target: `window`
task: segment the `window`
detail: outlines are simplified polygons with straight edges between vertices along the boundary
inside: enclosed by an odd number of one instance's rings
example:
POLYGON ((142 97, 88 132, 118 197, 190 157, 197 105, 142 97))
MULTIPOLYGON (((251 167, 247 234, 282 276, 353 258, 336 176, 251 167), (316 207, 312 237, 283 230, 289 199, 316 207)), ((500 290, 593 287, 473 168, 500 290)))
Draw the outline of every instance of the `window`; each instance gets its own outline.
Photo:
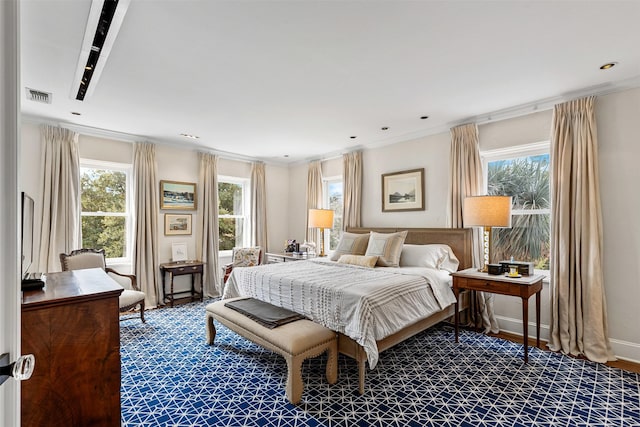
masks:
POLYGON ((328 249, 333 251, 338 245, 342 230, 343 218, 343 184, 341 176, 336 178, 330 178, 323 180, 324 188, 324 196, 325 198, 324 205, 326 209, 334 210, 334 217, 333 228, 329 230, 325 230, 325 242, 329 242, 328 249))
POLYGON ((248 181, 244 179, 218 176, 218 183, 219 223, 219 251, 230 251, 235 247, 244 247, 250 245, 249 226, 249 200, 248 181))
POLYGON ((482 153, 487 195, 512 195, 512 228, 497 228, 493 230, 493 248, 494 260, 506 260, 513 256, 515 260, 532 261, 536 269, 549 270, 550 240, 550 158, 548 142, 482 153))
POLYGON ((131 234, 132 222, 129 197, 130 191, 130 165, 82 160, 80 173, 81 191, 81 216, 82 246, 86 248, 104 249, 107 258, 111 261, 130 262, 131 234))

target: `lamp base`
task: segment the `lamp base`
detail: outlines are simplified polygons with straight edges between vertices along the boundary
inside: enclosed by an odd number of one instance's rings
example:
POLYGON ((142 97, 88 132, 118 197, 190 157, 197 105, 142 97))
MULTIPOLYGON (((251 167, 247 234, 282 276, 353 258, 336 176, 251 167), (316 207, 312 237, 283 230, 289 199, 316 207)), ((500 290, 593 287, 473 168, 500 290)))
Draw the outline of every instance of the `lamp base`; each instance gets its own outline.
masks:
POLYGON ((320 232, 321 234, 320 239, 321 243, 320 248, 320 253, 317 255, 320 257, 325 257, 326 255, 324 251, 324 228, 320 228, 320 232))

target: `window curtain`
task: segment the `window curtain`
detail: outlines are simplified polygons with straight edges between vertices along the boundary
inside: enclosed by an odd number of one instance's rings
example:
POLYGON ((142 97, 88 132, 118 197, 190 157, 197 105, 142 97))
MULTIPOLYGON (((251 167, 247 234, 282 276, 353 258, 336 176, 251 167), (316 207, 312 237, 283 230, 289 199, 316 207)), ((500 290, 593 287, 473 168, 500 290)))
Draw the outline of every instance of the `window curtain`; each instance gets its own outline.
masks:
POLYGON ((322 182, 322 176, 321 161, 317 160, 309 163, 308 168, 308 175, 306 196, 307 206, 307 211, 305 212, 306 236, 306 241, 316 243, 316 247, 320 239, 319 229, 309 229, 308 225, 308 210, 322 208, 323 187, 322 182))
POLYGON ((39 270, 43 272, 52 272, 61 271, 59 260, 59 253, 68 253, 73 250, 81 247, 81 233, 80 172, 78 142, 78 134, 67 129, 46 125, 42 125, 40 129, 44 148, 43 173, 44 177, 42 203, 42 220, 40 234, 39 270))
MULTIPOLYGON (((477 124, 466 124, 451 129, 450 186, 448 205, 448 221, 451 228, 463 228, 463 205, 465 197, 470 196, 480 195, 483 187, 482 182, 482 165, 479 152, 479 138, 477 124)), ((499 332, 499 326, 493 309, 494 297, 491 293, 476 292, 476 299, 475 310, 470 310, 472 321, 477 328, 482 328, 485 333, 491 332, 495 333, 499 332)), ((482 256, 483 252, 481 228, 473 227, 473 258, 474 266, 479 267, 483 265, 482 256)))
POLYGON ((201 220, 198 229, 198 240, 200 244, 198 248, 198 258, 205 262, 203 280, 204 294, 209 297, 221 296, 223 290, 220 278, 218 253, 219 249, 219 231, 218 220, 219 210, 218 201, 217 156, 209 153, 200 153, 199 179, 200 189, 200 202, 201 210, 200 214, 201 220))
POLYGON ((583 355, 592 361, 603 362, 615 359, 609 343, 603 273, 602 224, 599 183, 597 133, 594 107, 595 97, 589 97, 554 106, 551 142, 552 160, 552 226, 551 249, 551 294, 552 304, 550 349, 576 355, 583 355))
POLYGON ((266 252, 267 248, 267 232, 266 209, 266 199, 265 164, 262 162, 253 162, 251 172, 251 219, 252 245, 259 246, 266 252))
POLYGON ((164 294, 161 288, 158 271, 159 267, 158 256, 158 215, 159 203, 157 173, 157 166, 155 152, 155 145, 150 143, 136 143, 134 147, 133 176, 134 203, 135 209, 134 248, 133 255, 134 271, 141 289, 145 294, 145 306, 149 309, 163 304, 162 298, 164 294))
POLYGON ((345 230, 349 227, 361 227, 362 180, 363 167, 362 160, 362 151, 347 153, 343 155, 343 220, 342 229, 345 230))

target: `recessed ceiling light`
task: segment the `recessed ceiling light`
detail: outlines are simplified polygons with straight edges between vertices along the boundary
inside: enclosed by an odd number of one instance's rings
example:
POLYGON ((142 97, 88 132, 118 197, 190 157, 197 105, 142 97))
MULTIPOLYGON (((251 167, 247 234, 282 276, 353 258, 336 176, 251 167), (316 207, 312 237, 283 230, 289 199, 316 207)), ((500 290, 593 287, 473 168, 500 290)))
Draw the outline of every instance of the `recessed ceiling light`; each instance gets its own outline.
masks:
POLYGON ((350 136, 350 139, 355 139, 358 137, 356 136, 350 136))
POLYGON ((79 112, 71 112, 72 115, 80 116, 82 114, 79 112))
POLYGON ((421 116, 420 119, 425 120, 423 119, 427 119, 430 117, 428 116, 421 116))
POLYGON ((192 134, 181 133, 180 135, 188 138, 195 139, 199 139, 199 136, 191 135, 192 134))
POLYGON ((389 129, 389 127, 382 127, 381 130, 385 131, 389 129))
POLYGON ((601 70, 607 70, 614 67, 616 64, 617 66, 617 62, 609 62, 611 63, 607 63, 601 66, 600 67, 601 70))

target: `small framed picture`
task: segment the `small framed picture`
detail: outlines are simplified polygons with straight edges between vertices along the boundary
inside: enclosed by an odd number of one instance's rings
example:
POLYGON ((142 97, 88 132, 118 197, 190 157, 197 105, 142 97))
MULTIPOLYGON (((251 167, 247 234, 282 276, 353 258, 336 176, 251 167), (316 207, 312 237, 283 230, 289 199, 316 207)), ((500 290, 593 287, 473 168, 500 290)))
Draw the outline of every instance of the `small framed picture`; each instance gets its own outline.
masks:
POLYGON ((162 180, 160 183, 160 209, 196 210, 197 206, 197 201, 196 184, 194 183, 171 181, 162 180))
POLYGON ((424 172, 424 168, 416 169, 399 172, 382 174, 382 211, 387 212, 408 211, 425 210, 424 172))
POLYGON ((172 243, 172 262, 184 261, 188 260, 187 245, 186 243, 172 243))
POLYGON ((192 235, 192 214, 165 214, 165 221, 164 219, 165 227, 165 235, 192 235))

